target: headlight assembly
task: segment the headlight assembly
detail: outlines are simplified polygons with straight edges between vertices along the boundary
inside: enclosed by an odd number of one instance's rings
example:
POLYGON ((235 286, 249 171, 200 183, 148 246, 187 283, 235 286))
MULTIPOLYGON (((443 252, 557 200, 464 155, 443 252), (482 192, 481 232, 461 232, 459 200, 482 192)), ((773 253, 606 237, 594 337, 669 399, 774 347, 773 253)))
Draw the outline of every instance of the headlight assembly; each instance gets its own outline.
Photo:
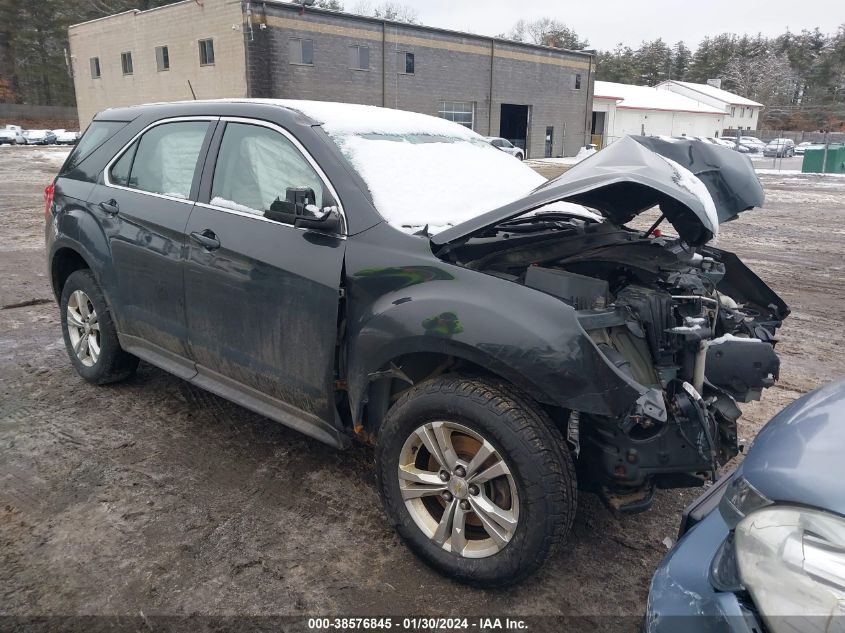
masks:
POLYGON ((740 578, 772 632, 799 631, 832 633, 845 631, 845 518, 818 511, 794 507, 772 506, 754 511, 740 521, 735 530, 736 556, 740 578))
POLYGON ((774 503, 761 493, 742 476, 735 476, 729 484, 720 502, 719 510, 723 518, 731 528, 735 527, 744 517, 759 509, 774 503))

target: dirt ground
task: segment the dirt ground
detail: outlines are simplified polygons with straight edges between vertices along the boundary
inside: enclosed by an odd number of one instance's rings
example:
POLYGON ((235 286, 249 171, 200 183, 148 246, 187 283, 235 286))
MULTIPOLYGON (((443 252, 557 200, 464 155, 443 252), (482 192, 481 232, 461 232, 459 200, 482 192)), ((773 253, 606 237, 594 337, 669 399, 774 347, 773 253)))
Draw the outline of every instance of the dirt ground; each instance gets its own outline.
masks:
MULTIPOLYGON (((593 496, 583 494, 568 543, 534 578, 508 590, 484 591, 458 585, 428 569, 404 547, 383 516, 375 490, 371 450, 361 447, 340 453, 145 364, 129 382, 109 387, 91 387, 73 372, 66 355, 44 265, 42 192, 62 160, 52 148, 0 148, 0 491, 0 615, 101 614, 247 615, 638 615, 643 613, 649 578, 667 549, 664 540, 675 536, 682 508, 701 491, 661 491, 649 513, 625 517, 612 516, 593 496)), ((745 406, 740 436, 749 443, 763 422, 795 397, 845 372, 845 178, 765 174, 766 206, 724 226, 717 245, 735 251, 784 298, 794 311, 781 331, 781 381, 758 402, 745 406)))

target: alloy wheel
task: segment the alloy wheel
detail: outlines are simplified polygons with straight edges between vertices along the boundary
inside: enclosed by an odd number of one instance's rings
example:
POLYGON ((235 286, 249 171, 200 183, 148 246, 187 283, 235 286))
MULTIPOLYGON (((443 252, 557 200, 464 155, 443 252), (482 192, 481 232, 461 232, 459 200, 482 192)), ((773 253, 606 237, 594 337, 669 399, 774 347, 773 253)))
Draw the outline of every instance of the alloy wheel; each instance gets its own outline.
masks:
POLYGON ((74 352, 81 363, 89 368, 98 362, 101 350, 100 337, 100 327, 97 314, 91 301, 87 294, 81 290, 75 290, 68 299, 66 315, 69 339, 74 352))
POLYGON ((505 547, 515 535, 519 517, 519 497, 513 475, 505 460, 492 444, 475 431, 454 422, 434 421, 418 427, 406 440, 400 454, 398 473, 401 494, 407 509, 416 524, 428 538, 445 550, 467 558, 482 558, 494 555, 505 547))

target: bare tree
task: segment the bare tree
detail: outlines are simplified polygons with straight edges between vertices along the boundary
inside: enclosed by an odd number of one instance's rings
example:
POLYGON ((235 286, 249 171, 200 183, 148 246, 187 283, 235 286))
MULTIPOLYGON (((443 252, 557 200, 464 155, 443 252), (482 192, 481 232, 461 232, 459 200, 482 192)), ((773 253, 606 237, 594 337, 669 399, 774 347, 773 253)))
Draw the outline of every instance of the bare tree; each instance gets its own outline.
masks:
POLYGON ((735 91, 742 96, 770 105, 788 103, 794 90, 795 80, 789 61, 785 56, 768 53, 749 58, 737 57, 732 58, 726 66, 723 78, 735 91))
POLYGON ((421 24, 418 13, 413 7, 399 3, 387 0, 378 5, 373 6, 369 0, 360 0, 351 11, 356 14, 370 16, 382 19, 407 23, 412 24, 421 24))
POLYGON ((344 11, 344 6, 340 0, 315 0, 314 6, 319 8, 337 11, 344 11))
POLYGON ((572 49, 583 49, 589 45, 588 41, 580 39, 575 31, 571 29, 563 23, 553 18, 545 17, 527 22, 521 18, 507 35, 507 39, 559 48, 572 49))

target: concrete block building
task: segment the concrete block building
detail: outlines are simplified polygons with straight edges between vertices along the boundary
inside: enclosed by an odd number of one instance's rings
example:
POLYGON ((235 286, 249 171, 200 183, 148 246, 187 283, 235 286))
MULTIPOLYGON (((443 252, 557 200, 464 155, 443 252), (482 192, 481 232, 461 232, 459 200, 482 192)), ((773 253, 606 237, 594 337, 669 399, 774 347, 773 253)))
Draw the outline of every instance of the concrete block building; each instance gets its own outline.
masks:
POLYGON ((526 157, 574 155, 589 140, 595 60, 591 53, 557 49, 313 8, 278 0, 251 2, 243 0, 189 0, 146 11, 130 11, 69 27, 70 50, 80 122, 83 126, 103 108, 155 101, 236 97, 270 97, 363 103, 424 113, 459 122, 486 136, 501 136, 526 150, 526 157))

